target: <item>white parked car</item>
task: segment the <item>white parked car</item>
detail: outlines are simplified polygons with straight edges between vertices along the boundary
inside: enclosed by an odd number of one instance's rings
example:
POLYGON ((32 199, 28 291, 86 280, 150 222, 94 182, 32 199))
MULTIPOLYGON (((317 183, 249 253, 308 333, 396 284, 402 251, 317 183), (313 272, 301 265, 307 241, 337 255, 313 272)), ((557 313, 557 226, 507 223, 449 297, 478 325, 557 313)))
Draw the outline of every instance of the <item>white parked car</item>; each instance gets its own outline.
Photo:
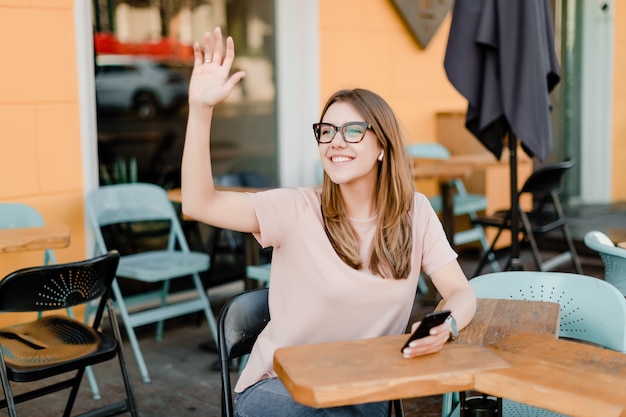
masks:
POLYGON ((96 59, 96 71, 95 78, 97 109, 127 112, 132 112, 139 118, 144 120, 153 119, 162 111, 173 110, 187 101, 188 91, 188 84, 184 77, 167 66, 144 57, 121 55, 99 55, 96 59))

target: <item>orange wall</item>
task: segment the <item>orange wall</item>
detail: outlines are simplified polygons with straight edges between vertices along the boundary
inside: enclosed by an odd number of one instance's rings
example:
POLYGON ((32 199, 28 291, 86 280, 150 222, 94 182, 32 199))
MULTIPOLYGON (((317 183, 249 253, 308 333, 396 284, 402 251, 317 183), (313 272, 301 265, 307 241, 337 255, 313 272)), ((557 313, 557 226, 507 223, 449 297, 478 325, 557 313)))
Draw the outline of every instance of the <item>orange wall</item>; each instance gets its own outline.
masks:
POLYGON ((450 23, 449 13, 425 49, 419 47, 389 0, 320 0, 320 17, 321 103, 325 102, 330 95, 340 88, 365 87, 379 94, 389 102, 406 129, 408 142, 423 142, 436 141, 436 123, 435 114, 440 111, 465 111, 468 103, 450 84, 445 74, 443 63, 450 23))
POLYGON ((611 194, 614 201, 626 200, 626 119, 625 115, 626 107, 626 67, 626 24, 626 4, 622 1, 613 1, 614 23, 614 47, 613 92, 612 143, 612 187, 611 194))
MULTIPOLYGON (((465 111, 467 105, 465 100, 446 79, 443 63, 450 23, 449 13, 425 49, 420 49, 389 0, 343 0, 339 2, 332 0, 320 0, 320 38, 321 84, 320 99, 322 103, 335 91, 340 88, 361 87, 368 88, 382 95, 393 107, 408 133, 407 141, 412 142, 436 141, 436 113, 442 111, 465 111)), ((626 108, 626 56, 626 25, 626 4, 618 0, 613 5, 615 38, 612 134, 612 180, 611 201, 626 201, 626 119, 623 115, 626 108)))
MULTIPOLYGON (((83 220, 83 191, 77 72, 74 25, 73 0, 0 0, 0 53, 3 63, 0 67, 0 124, 2 131, 0 142, 0 202, 20 202, 32 205, 40 211, 46 222, 68 224, 72 232, 70 248, 55 250, 58 262, 71 261, 85 257, 85 242, 83 220)), ((0 278, 16 268, 42 263, 43 254, 38 252, 15 254, 0 254, 0 278)))

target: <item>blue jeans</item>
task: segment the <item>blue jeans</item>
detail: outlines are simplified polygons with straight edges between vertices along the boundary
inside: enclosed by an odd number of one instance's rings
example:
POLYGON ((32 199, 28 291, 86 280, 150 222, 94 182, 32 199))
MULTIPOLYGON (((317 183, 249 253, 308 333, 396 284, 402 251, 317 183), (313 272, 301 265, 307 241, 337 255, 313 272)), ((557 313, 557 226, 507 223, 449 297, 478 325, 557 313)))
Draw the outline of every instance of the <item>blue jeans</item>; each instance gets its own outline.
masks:
POLYGON ((269 378, 255 384, 236 396, 234 413, 236 417, 387 417, 389 401, 328 408, 313 408, 295 402, 281 381, 277 378, 269 378))

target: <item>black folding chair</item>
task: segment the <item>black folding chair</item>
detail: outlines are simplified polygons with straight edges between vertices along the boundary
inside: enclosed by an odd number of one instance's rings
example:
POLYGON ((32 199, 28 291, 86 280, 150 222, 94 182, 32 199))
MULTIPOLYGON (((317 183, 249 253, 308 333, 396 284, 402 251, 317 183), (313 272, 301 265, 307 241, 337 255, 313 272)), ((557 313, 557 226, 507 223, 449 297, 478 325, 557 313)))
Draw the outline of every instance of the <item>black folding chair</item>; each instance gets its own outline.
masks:
MULTIPOLYGON (((582 269, 568 226, 567 221, 558 197, 562 190, 563 178, 566 172, 575 165, 573 160, 565 161, 546 165, 536 170, 526 181, 519 193, 517 206, 520 220, 519 229, 530 244, 533 258, 538 270, 543 271, 549 271, 567 262, 571 261, 577 273, 582 274, 582 269), (547 260, 543 260, 537 244, 537 237, 556 230, 561 231, 567 250, 562 253, 547 260), (533 198, 533 207, 531 211, 524 211, 518 201, 525 194, 531 194, 533 198)), ((494 252, 495 246, 503 230, 511 230, 511 210, 505 210, 486 217, 480 217, 474 221, 484 227, 497 227, 498 231, 488 250, 483 254, 473 275, 479 275, 487 262, 489 254, 494 252)), ((505 269, 510 269, 510 256, 505 269)))
POLYGON ((233 397, 230 376, 231 361, 241 358, 250 353, 258 336, 270 320, 268 301, 268 288, 262 288, 244 292, 233 297, 225 304, 220 313, 218 324, 218 347, 221 364, 221 372, 222 382, 221 386, 222 406, 222 417, 233 417, 233 397))
POLYGON ((133 417, 138 415, 121 343, 121 337, 111 298, 111 286, 116 274, 120 255, 114 250, 102 256, 83 261, 21 269, 10 274, 0 281, 0 312, 35 312, 63 309, 80 305, 99 299, 98 305, 93 323, 88 325, 63 315, 48 315, 30 322, 0 329, 0 371, 5 399, 0 402, 0 408, 7 408, 12 417, 16 416, 16 404, 66 389, 71 388, 63 416, 70 416, 86 367, 111 360, 117 356, 125 389, 126 397, 122 400, 101 406, 81 415, 98 416, 113 416, 129 412, 133 417), (13 397, 11 381, 19 383, 22 387, 27 383, 46 380, 46 386, 41 382, 31 385, 36 387, 13 397), (113 335, 105 334, 99 327, 106 307, 113 335), (75 371, 77 372, 60 380, 47 378, 75 371))
MULTIPOLYGON (((218 324, 218 347, 221 364, 222 388, 222 417, 233 417, 233 397, 230 377, 231 361, 241 358, 250 353, 258 336, 270 320, 268 301, 268 288, 261 288, 244 292, 233 297, 225 304, 220 313, 218 324)), ((396 417, 403 417, 402 400, 394 400, 389 406, 389 417, 394 410, 396 417)))

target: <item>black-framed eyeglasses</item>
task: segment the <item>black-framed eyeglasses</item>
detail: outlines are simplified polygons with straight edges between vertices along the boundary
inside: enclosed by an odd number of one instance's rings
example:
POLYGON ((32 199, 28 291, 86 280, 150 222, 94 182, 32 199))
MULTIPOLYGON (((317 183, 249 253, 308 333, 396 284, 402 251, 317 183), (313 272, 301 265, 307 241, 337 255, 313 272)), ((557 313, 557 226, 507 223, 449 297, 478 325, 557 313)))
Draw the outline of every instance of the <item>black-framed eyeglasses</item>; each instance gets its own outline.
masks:
POLYGON ((317 123, 313 124, 313 128, 316 139, 318 143, 330 143, 338 132, 339 132, 346 143, 357 143, 362 141, 368 129, 372 129, 371 125, 367 122, 359 122, 355 121, 346 123, 338 127, 329 123, 317 123))

